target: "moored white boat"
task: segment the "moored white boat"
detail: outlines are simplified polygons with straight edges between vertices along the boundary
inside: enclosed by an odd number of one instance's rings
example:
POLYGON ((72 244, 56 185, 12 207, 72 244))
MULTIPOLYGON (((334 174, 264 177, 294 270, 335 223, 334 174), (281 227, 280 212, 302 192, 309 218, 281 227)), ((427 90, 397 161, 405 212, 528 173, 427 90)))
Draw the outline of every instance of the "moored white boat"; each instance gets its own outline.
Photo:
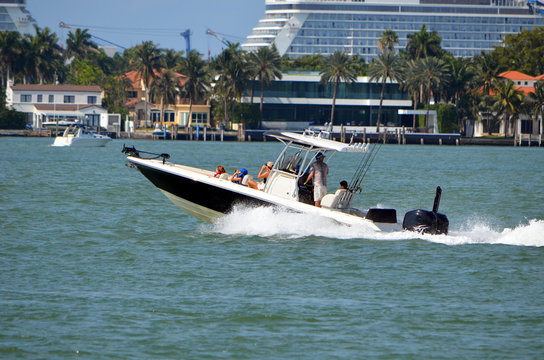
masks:
POLYGON ((105 135, 98 134, 92 131, 85 126, 80 124, 75 124, 68 127, 64 132, 62 136, 57 136, 52 146, 59 147, 67 146, 74 147, 104 147, 108 142, 112 140, 111 138, 105 135))
POLYGON ((158 154, 153 158, 143 158, 142 154, 152 154, 132 148, 123 148, 130 166, 136 168, 158 188, 176 205, 190 215, 205 222, 212 222, 231 211, 238 205, 254 207, 263 206, 271 206, 290 211, 328 218, 350 226, 361 226, 378 231, 399 231, 403 229, 414 230, 436 234, 447 233, 448 221, 446 216, 437 212, 439 199, 438 190, 433 211, 415 210, 407 213, 402 224, 397 219, 396 210, 376 208, 362 211, 351 206, 352 200, 357 191, 362 180, 375 155, 375 146, 370 150, 369 144, 347 144, 327 139, 328 134, 308 132, 302 134, 286 132, 273 132, 265 134, 284 143, 285 147, 276 160, 262 191, 232 182, 228 179, 214 177, 214 172, 207 170, 169 162, 169 154, 158 154), (305 181, 308 176, 310 166, 318 152, 325 154, 328 160, 336 153, 357 152, 363 155, 348 189, 326 195, 321 202, 322 207, 314 206, 312 189, 307 186, 305 181))

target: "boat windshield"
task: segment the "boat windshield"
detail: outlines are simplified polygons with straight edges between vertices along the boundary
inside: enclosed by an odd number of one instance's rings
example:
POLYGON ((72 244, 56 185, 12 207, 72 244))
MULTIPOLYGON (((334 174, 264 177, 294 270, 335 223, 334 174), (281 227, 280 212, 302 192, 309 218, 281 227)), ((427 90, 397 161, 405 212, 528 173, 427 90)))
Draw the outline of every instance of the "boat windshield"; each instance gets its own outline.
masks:
POLYGON ((326 161, 327 163, 334 151, 293 143, 287 143, 285 148, 279 156, 275 163, 275 169, 284 172, 294 174, 299 176, 307 172, 310 166, 315 159, 316 152, 323 152, 326 156, 326 161), (331 152, 331 156, 327 156, 331 152))

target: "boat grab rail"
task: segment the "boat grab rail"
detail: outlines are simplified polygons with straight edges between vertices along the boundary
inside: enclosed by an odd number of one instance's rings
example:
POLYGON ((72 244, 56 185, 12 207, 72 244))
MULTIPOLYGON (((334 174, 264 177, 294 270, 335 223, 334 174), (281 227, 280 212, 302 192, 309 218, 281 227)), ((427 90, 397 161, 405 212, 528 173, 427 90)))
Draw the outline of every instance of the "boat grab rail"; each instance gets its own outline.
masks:
POLYGON ((139 158, 149 160, 161 158, 163 159, 163 164, 164 166, 166 160, 170 158, 170 155, 166 153, 162 153, 160 154, 149 152, 138 150, 134 146, 130 147, 123 145, 122 153, 126 154, 125 155, 139 158), (153 157, 145 157, 145 158, 140 155, 141 154, 156 155, 153 157))

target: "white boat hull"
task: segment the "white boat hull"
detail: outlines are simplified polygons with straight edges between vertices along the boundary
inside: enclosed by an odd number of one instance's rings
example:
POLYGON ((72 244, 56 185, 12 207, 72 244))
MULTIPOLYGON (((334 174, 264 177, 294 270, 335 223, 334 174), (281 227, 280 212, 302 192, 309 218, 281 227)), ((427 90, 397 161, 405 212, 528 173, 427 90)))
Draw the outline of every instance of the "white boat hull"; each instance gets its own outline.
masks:
POLYGON ((300 213, 306 213, 314 216, 329 218, 340 223, 352 226, 361 226, 376 231, 401 231, 403 226, 399 223, 379 223, 364 218, 364 213, 358 211, 359 215, 353 215, 348 212, 335 209, 320 208, 297 201, 281 197, 224 180, 213 177, 213 173, 209 171, 171 163, 164 163, 160 160, 143 159, 135 157, 126 158, 132 163, 177 206, 188 214, 202 221, 211 223, 231 210, 236 205, 242 203, 248 206, 272 206, 300 213), (221 198, 222 202, 216 200, 221 198))
POLYGON ((103 147, 112 140, 110 137, 104 135, 98 134, 92 131, 87 130, 85 126, 76 124, 76 125, 71 126, 65 130, 62 136, 56 137, 54 142, 51 146, 60 147, 103 147))
POLYGON ((103 147, 107 145, 112 139, 108 137, 92 138, 84 138, 70 137, 58 136, 55 140, 52 146, 59 147, 67 146, 74 147, 103 147))

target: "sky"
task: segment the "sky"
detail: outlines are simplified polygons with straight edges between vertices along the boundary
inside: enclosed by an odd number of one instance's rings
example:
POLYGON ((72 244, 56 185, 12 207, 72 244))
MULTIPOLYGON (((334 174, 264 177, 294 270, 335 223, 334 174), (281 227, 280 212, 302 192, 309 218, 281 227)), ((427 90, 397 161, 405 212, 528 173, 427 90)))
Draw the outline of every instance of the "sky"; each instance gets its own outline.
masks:
MULTIPOLYGON (((190 40, 191 47, 207 57, 210 50, 212 56, 218 55, 225 46, 218 39, 205 34, 208 28, 222 36, 226 41, 243 43, 265 13, 265 0, 27 0, 27 9, 41 28, 47 27, 56 33, 62 43, 64 43, 70 30, 60 28, 58 23, 63 22, 75 28, 89 29, 89 34, 127 48, 138 45, 145 41, 152 41, 160 47, 186 51, 186 41, 180 34, 189 28, 192 33, 190 40)), ((92 39, 100 45, 110 45, 95 38, 92 39)))

